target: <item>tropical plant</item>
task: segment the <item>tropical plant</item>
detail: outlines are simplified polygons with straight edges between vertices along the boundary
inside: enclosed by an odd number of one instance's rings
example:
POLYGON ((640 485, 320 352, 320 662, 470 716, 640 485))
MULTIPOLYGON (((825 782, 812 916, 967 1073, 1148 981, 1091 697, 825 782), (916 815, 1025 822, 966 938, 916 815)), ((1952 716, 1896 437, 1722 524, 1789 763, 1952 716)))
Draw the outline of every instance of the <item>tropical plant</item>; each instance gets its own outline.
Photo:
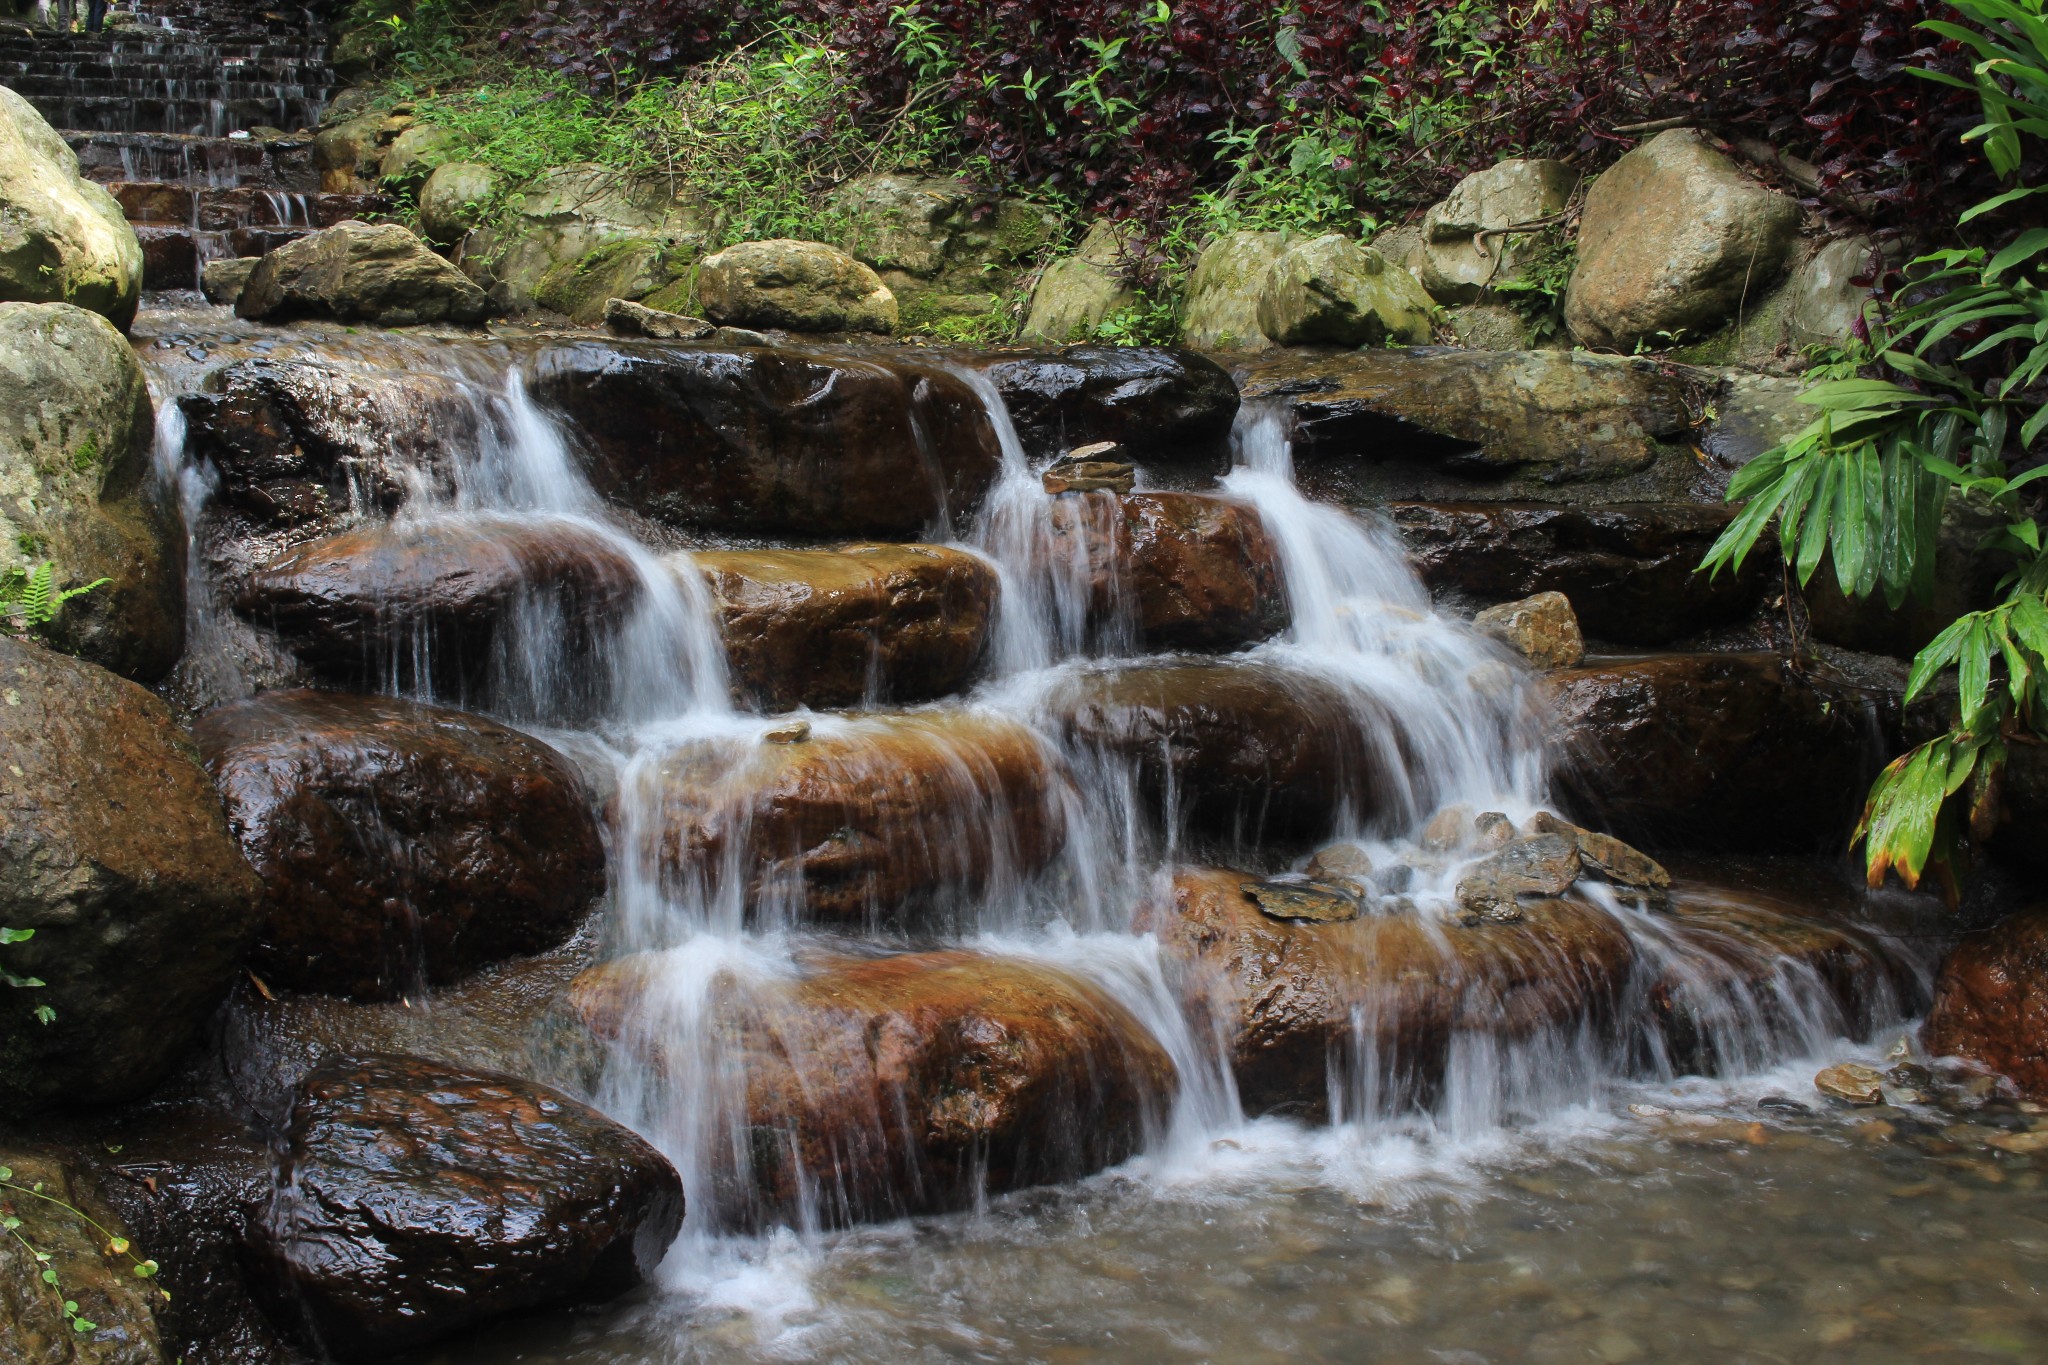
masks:
MULTIPOLYGON (((1710 551, 1705 568, 1738 566, 1774 523, 1781 552, 1805 586, 1827 558, 1844 594, 1862 598, 1881 592, 1889 605, 1932 598, 1937 534, 1952 501, 1994 521, 1982 548, 2007 562, 1996 604, 1957 618, 1917 655, 1908 677, 1908 704, 1953 674, 1957 694, 1949 730, 1892 761, 1875 782, 1856 832, 1873 887, 1891 872, 1912 887, 1932 868, 1952 898, 1963 835, 1985 838, 1997 820, 1999 780, 2012 745, 2048 741, 2048 558, 2043 541, 2041 437, 2048 424, 2048 228, 2026 227, 1920 257, 1908 267, 1892 308, 1874 310, 1869 346, 1814 373, 1819 382, 1802 397, 1818 414, 1804 430, 1741 470, 1728 495, 1747 504, 1710 551)), ((1959 234, 1982 235, 2011 209, 2048 189, 2025 179, 2032 139, 2048 138, 2048 0, 1953 0, 1970 25, 1930 19, 1924 26, 1976 55, 1968 84, 1981 102, 1982 120, 1965 135, 2009 186, 1961 215, 1959 234)), ((1962 79, 1944 71, 1921 71, 1922 78, 1950 85, 1962 79)))
POLYGON ((53 562, 46 561, 30 569, 14 568, 0 574, 0 635, 21 639, 55 621, 66 603, 91 592, 111 580, 105 578, 74 588, 56 587, 56 569, 53 562))

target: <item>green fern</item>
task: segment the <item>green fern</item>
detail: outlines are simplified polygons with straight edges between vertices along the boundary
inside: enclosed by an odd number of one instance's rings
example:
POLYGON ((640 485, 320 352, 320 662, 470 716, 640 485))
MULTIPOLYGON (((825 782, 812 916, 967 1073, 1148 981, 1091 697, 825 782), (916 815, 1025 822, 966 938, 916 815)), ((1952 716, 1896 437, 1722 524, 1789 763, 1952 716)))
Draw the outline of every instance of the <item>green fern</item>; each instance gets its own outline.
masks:
POLYGON ((62 589, 56 586, 55 563, 47 560, 30 570, 13 569, 0 576, 0 618, 18 619, 27 628, 39 628, 55 621, 66 603, 89 593, 111 581, 104 577, 79 587, 62 589))

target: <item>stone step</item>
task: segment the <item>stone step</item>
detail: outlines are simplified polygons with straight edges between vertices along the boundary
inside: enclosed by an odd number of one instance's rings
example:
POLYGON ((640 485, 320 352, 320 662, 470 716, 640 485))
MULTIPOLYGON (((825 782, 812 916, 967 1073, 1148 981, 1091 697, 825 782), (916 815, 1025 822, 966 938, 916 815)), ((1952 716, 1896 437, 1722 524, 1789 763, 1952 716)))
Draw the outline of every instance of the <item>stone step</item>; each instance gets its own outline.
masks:
POLYGON ((0 79, 24 94, 20 81, 41 78, 76 80, 119 79, 202 79, 231 78, 236 80, 331 84, 335 78, 331 67, 316 59, 299 60, 222 58, 215 53, 173 58, 117 54, 102 54, 72 58, 0 57, 0 79))
POLYGON ((49 97, 29 100, 52 126, 67 131, 100 132, 159 132, 221 137, 230 132, 265 126, 291 130, 316 126, 323 101, 310 98, 217 100, 113 96, 85 98, 49 97))
POLYGON ((32 103, 66 99, 203 100, 243 101, 247 100, 302 101, 320 87, 300 82, 258 80, 194 78, 190 71, 166 78, 80 77, 61 75, 32 75, 7 80, 7 85, 32 103))
POLYGON ((254 226, 220 230, 199 230, 188 227, 138 224, 134 227, 144 253, 143 287, 147 290, 200 288, 200 273, 207 262, 230 257, 260 256, 315 230, 311 227, 254 226))
POLYGON ((172 133, 71 131, 63 134, 80 159, 82 175, 99 182, 154 181, 191 184, 220 188, 246 187, 308 192, 317 191, 320 176, 312 164, 310 138, 237 139, 172 133))
POLYGON ((389 202, 375 195, 343 195, 272 190, 243 186, 225 190, 162 182, 114 182, 107 185, 131 223, 192 228, 204 231, 224 231, 249 227, 319 228, 386 208, 389 202))

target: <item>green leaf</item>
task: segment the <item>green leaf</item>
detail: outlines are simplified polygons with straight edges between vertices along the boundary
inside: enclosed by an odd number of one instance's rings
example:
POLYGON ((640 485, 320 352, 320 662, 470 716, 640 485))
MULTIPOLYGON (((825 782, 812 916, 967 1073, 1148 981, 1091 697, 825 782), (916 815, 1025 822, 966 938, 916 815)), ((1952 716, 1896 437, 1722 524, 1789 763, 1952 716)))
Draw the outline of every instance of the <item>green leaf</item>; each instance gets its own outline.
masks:
POLYGON ((1986 707, 1990 683, 1993 641, 1983 616, 1979 614, 1968 619, 1971 625, 1964 636, 1958 660, 1959 704, 1964 729, 1975 730, 1986 707))
POLYGON ((24 942, 34 937, 36 931, 32 929, 23 930, 0 927, 0 945, 24 942))
POLYGON ((1916 656, 1909 673, 1905 701, 1911 703, 1940 671, 1956 661, 1961 653, 1963 642, 1971 627, 1971 618, 1965 617, 1954 622, 1942 631, 1916 656))
POLYGON ((1994 255, 1984 272, 1987 282, 1994 281, 2016 266, 2048 250, 2048 228, 2034 228, 2022 233, 2011 243, 1994 255))

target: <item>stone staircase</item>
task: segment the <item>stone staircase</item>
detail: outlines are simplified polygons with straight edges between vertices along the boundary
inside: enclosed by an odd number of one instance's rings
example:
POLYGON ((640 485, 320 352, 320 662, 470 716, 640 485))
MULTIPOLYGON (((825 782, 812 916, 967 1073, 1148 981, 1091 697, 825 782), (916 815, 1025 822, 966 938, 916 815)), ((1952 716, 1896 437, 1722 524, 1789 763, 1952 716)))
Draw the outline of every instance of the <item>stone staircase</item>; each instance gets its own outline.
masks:
POLYGON ((335 84, 320 14, 297 6, 266 7, 248 0, 135 0, 135 7, 114 10, 104 34, 70 33, 28 23, 0 23, 0 82, 28 99, 77 151, 84 176, 109 186, 145 249, 145 289, 194 289, 211 259, 262 254, 297 237, 380 206, 373 196, 322 194, 311 156, 312 132, 335 84))

